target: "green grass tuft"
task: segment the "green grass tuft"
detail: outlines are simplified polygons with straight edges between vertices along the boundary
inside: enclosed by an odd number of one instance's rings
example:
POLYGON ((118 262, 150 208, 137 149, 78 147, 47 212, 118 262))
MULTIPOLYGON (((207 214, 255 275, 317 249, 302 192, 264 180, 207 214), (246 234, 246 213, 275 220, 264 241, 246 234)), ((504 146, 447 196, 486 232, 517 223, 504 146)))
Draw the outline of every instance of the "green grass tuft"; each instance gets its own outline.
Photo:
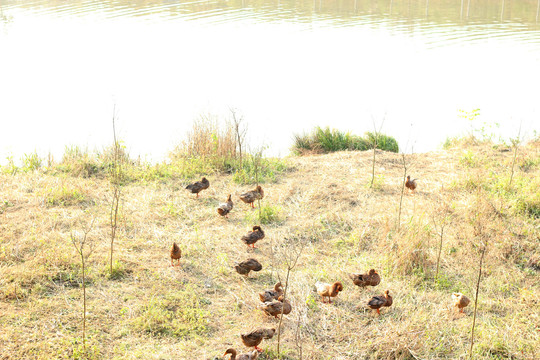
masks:
POLYGON ((192 285, 187 285, 183 289, 179 289, 175 294, 164 298, 152 298, 143 308, 140 315, 132 321, 134 328, 154 335, 171 336, 185 338, 190 338, 207 333, 210 314, 205 308, 203 300, 192 285))

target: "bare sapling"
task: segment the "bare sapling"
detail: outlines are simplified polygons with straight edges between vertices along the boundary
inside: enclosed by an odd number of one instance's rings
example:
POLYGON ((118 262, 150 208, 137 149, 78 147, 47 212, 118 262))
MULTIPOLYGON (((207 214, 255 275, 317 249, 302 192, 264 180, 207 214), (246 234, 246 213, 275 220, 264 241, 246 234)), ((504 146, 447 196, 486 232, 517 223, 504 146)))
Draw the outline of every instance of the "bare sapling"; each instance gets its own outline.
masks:
POLYGON ((439 244, 437 258, 435 279, 434 277, 435 284, 438 280, 438 277, 443 244, 444 232, 445 228, 450 224, 452 217, 452 209, 446 202, 433 214, 432 219, 434 226, 436 232, 439 237, 439 244))
POLYGON ((297 320, 296 318, 295 340, 295 344, 297 349, 298 359, 301 360, 303 359, 303 334, 302 329, 306 322, 307 314, 307 307, 305 299, 309 297, 310 287, 306 286, 301 294, 299 294, 300 299, 304 299, 303 301, 297 303, 296 306, 297 320))
POLYGON ((376 151, 378 144, 381 132, 381 130, 385 120, 384 116, 383 119, 378 129, 377 127, 374 119, 372 118, 374 132, 373 133, 373 137, 371 137, 371 145, 373 150, 372 167, 372 175, 370 184, 370 188, 374 187, 373 186, 374 181, 374 177, 376 158, 376 151))
POLYGON ((405 153, 401 153, 402 157, 403 175, 401 190, 400 196, 400 200, 398 213, 397 226, 398 232, 400 229, 400 221, 401 217, 402 207, 403 198, 405 190, 405 185, 408 171, 409 171, 412 165, 412 164, 405 153))
POLYGON ((514 151, 511 169, 511 174, 507 188, 510 189, 514 174, 514 169, 517 157, 518 150, 521 142, 521 122, 519 128, 517 136, 518 137, 510 139, 513 147, 514 151))
MULTIPOLYGON (((283 292, 283 297, 282 302, 286 301, 287 297, 287 293, 289 288, 289 283, 291 271, 295 268, 302 253, 307 243, 306 239, 302 238, 284 238, 285 241, 282 247, 278 251, 286 269, 285 286, 283 292)), ((278 343, 277 345, 278 359, 281 359, 280 345, 281 339, 283 316, 283 314, 285 307, 282 307, 282 310, 278 327, 278 343)))
POLYGON ((89 240, 88 236, 94 224, 95 218, 93 218, 89 223, 83 230, 82 234, 72 231, 70 237, 72 243, 75 248, 81 259, 82 275, 83 303, 83 350, 86 355, 86 315, 87 311, 86 292, 86 266, 88 259, 92 253, 94 249, 94 244, 89 240))
POLYGON ((237 116, 237 110, 233 108, 229 108, 232 116, 233 125, 236 137, 236 141, 238 149, 239 155, 239 159, 240 169, 243 165, 243 146, 245 138, 247 131, 247 126, 244 122, 243 116, 237 116))
POLYGON ((113 130, 113 139, 114 141, 113 146, 112 163, 110 167, 110 182, 112 189, 112 195, 109 214, 110 216, 110 226, 111 230, 110 241, 110 276, 113 276, 113 261, 114 247, 118 226, 119 207, 121 194, 121 184, 123 175, 121 146, 118 140, 117 140, 115 124, 116 115, 113 108, 113 116, 112 120, 113 130))
MULTIPOLYGON (((260 184, 260 175, 262 168, 262 160, 264 148, 260 147, 256 152, 255 151, 251 157, 253 164, 255 179, 257 188, 260 184)), ((259 219, 260 221, 262 218, 261 200, 260 197, 257 200, 258 205, 259 219)))
POLYGON ((472 359, 472 354, 474 342, 474 334, 476 319, 478 303, 478 296, 482 273, 482 267, 485 254, 487 246, 487 242, 484 242, 482 247, 480 260, 479 261, 479 266, 477 282, 476 287, 475 300, 474 307, 473 320, 471 332, 470 349, 470 354, 469 358, 472 359))
POLYGON ((469 359, 472 359, 474 340, 474 333, 476 321, 478 304, 478 297, 482 274, 482 268, 484 259, 488 244, 488 234, 486 228, 493 219, 490 218, 484 205, 486 200, 480 186, 478 186, 477 190, 476 207, 472 222, 474 234, 474 237, 479 240, 481 249, 478 269, 478 276, 476 285, 476 289, 474 306, 473 321, 471 331, 470 350, 469 359))

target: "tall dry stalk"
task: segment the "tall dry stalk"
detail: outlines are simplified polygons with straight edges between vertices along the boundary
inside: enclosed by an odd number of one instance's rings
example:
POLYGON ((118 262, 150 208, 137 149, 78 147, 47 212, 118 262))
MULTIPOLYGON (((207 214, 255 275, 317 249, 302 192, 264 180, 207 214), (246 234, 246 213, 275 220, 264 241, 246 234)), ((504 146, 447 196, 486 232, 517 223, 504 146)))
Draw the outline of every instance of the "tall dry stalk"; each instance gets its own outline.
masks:
POLYGON ((243 163, 242 149, 247 131, 247 125, 244 124, 244 118, 241 116, 237 118, 237 112, 234 108, 230 108, 230 113, 231 111, 232 117, 233 125, 236 136, 236 142, 238 147, 239 155, 239 160, 240 168, 242 167, 243 163))
POLYGON ((95 220, 94 217, 84 230, 82 236, 77 236, 72 230, 70 237, 71 241, 77 252, 81 258, 82 274, 83 302, 83 350, 86 355, 86 315, 87 311, 86 292, 86 265, 87 261, 94 249, 94 244, 88 241, 88 235, 92 228, 95 220), (88 244, 88 250, 85 251, 85 248, 88 244))
MULTIPOLYGON (((475 302, 473 320, 471 331, 471 341, 469 358, 472 359, 472 354, 474 342, 474 334, 478 304, 479 289, 481 280, 483 263, 488 244, 488 231, 494 220, 487 212, 493 212, 494 207, 490 204, 482 190, 480 184, 477 188, 476 203, 476 208, 472 218, 473 231, 475 238, 480 240, 482 248, 481 249, 481 255, 479 261, 479 265, 478 276, 476 286, 475 302)), ((480 183, 478 178, 478 184, 480 183)))
MULTIPOLYGON (((264 148, 261 147, 251 155, 251 161, 252 159, 254 169, 256 186, 258 187, 260 183, 260 175, 262 168, 262 160, 264 148)), ((261 199, 257 199, 258 204, 259 220, 263 219, 262 218, 261 199)))
POLYGON ((437 258, 436 268, 436 272, 434 280, 437 283, 438 277, 443 244, 444 232, 446 226, 450 224, 452 216, 452 212, 450 207, 446 202, 442 207, 437 210, 435 214, 433 214, 432 219, 434 226, 435 230, 437 231, 437 235, 439 235, 439 246, 437 258))
POLYGON ((402 209, 402 205, 405 188, 406 179, 407 173, 411 165, 408 161, 405 153, 402 153, 403 178, 400 196, 400 200, 398 213, 397 226, 398 232, 400 229, 400 221, 402 209))
POLYGON ((297 316, 295 334, 295 343, 298 353, 298 359, 303 360, 303 342, 302 329, 302 325, 305 324, 305 320, 307 313, 307 309, 306 300, 309 296, 310 291, 311 291, 309 286, 306 286, 303 292, 299 296, 302 301, 296 303, 296 308, 297 316))
POLYGON ((374 181, 374 177, 376 158, 376 151, 378 144, 379 139, 381 132, 383 124, 384 126, 385 117, 383 117, 383 119, 379 128, 377 130, 377 127, 374 119, 372 117, 373 126, 374 130, 372 142, 373 153, 372 164, 372 175, 370 184, 370 188, 374 187, 373 186, 374 181))
MULTIPOLYGON (((286 270, 286 277, 284 290, 283 297, 283 301, 285 301, 287 297, 287 293, 289 286, 289 282, 291 271, 295 268, 302 253, 305 247, 307 241, 303 238, 299 239, 291 238, 289 239, 285 238, 285 246, 280 249, 280 257, 284 263, 286 270)), ((283 316, 284 309, 282 306, 282 310, 278 327, 278 343, 277 345, 278 359, 281 359, 281 354, 280 350, 283 316)))
POLYGON ((507 187, 510 188, 510 186, 512 182, 514 174, 514 169, 517 157, 518 149, 521 142, 521 123, 520 121, 520 126, 518 132, 518 134, 516 138, 511 139, 512 145, 514 149, 514 153, 512 162, 511 171, 511 176, 507 187))
POLYGON ((113 276, 113 261, 114 247, 118 226, 118 216, 121 193, 121 184, 123 175, 122 170, 122 158, 121 147, 116 135, 115 120, 116 118, 115 109, 113 109, 113 116, 112 120, 113 132, 113 159, 110 170, 110 182, 112 189, 112 196, 110 210, 109 214, 110 218, 111 235, 110 240, 110 275, 113 276))
POLYGON ((476 287, 475 301, 474 308, 473 322, 472 324, 470 346, 470 354, 469 359, 472 359, 473 353, 472 354, 474 342, 474 333, 476 320, 478 301, 479 290, 481 279, 482 272, 482 268, 485 252, 486 252, 487 242, 484 242, 479 263, 479 269, 477 282, 476 287))

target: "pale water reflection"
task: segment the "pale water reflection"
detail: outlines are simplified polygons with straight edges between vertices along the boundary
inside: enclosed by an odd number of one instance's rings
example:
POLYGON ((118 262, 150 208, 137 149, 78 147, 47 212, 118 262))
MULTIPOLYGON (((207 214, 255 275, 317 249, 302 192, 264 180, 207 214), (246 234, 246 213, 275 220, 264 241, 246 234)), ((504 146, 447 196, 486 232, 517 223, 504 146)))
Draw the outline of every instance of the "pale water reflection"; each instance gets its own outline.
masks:
POLYGON ((418 151, 434 150, 447 136, 465 131, 470 124, 456 116, 458 109, 481 108, 479 122, 500 123, 500 134, 515 135, 521 121, 527 134, 540 129, 539 91, 540 75, 540 27, 537 22, 540 1, 478 0, 354 0, 268 1, 15 1, 5 0, 0 3, 0 158, 32 152, 61 154, 65 145, 76 144, 99 148, 110 141, 110 122, 114 103, 118 110, 121 135, 133 154, 146 154, 158 160, 179 141, 195 117, 208 112, 227 117, 230 106, 238 109, 249 123, 252 145, 266 143, 272 153, 286 154, 293 133, 311 129, 314 125, 331 126, 360 133, 372 128, 372 119, 385 119, 384 131, 418 151))

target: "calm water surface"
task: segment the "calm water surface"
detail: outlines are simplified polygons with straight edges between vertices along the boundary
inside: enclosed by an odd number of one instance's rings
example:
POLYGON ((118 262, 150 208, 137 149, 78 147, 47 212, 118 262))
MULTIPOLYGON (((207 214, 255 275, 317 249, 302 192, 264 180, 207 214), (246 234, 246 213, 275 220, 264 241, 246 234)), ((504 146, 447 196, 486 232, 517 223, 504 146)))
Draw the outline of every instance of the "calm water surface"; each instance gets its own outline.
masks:
POLYGON ((494 130, 505 136, 515 136, 521 123, 527 135, 540 128, 540 0, 386 0, 297 1, 291 0, 151 1, 29 1, 1 0, 0 9, 0 162, 10 155, 17 157, 35 150, 44 155, 51 151, 58 158, 66 145, 75 144, 100 149, 111 142, 111 121, 114 105, 117 109, 119 133, 133 155, 144 155, 153 160, 162 159, 186 133, 193 119, 207 113, 227 119, 233 107, 248 121, 251 146, 267 145, 271 154, 287 154, 293 134, 321 125, 362 133, 384 118, 384 132, 396 137, 402 147, 414 148, 414 152, 433 150, 448 136, 463 133, 471 124, 458 117, 458 110, 482 109, 477 125, 500 123, 494 130))

